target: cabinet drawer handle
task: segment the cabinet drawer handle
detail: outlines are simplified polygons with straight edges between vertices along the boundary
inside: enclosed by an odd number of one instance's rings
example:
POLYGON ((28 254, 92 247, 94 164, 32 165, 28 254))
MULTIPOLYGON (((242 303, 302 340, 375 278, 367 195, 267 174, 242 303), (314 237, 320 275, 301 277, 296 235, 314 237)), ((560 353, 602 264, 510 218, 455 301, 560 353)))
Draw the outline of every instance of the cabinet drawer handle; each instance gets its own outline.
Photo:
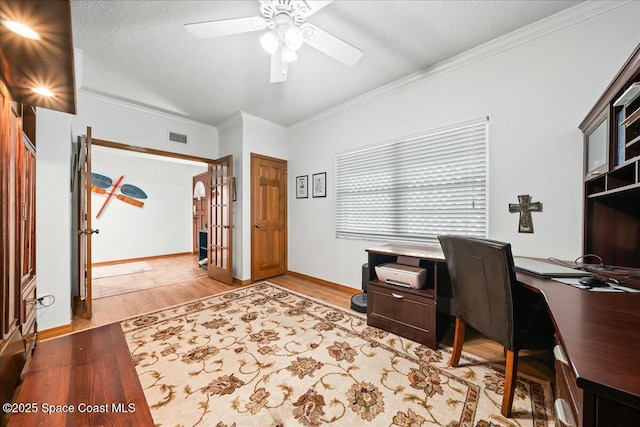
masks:
POLYGON ((392 293, 390 294, 395 298, 399 299, 403 299, 405 297, 403 296, 398 294, 392 293))
POLYGON ((556 345, 553 350, 553 353, 556 360, 568 366, 569 362, 568 358, 561 345, 556 345))
POLYGON ((556 399, 554 403, 554 411, 557 419, 561 424, 561 426, 572 427, 577 427, 569 405, 566 400, 562 399, 556 399))

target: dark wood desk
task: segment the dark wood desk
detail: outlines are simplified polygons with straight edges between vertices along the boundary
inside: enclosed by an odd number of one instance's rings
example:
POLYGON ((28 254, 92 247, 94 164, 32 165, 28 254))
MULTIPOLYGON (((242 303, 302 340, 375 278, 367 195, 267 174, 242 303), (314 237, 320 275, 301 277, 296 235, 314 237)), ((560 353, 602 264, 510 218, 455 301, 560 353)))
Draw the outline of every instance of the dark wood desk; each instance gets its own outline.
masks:
MULTIPOLYGON (((554 324, 560 351, 566 354, 566 362, 556 361, 556 398, 566 399, 578 427, 628 427, 640 425, 640 293, 605 293, 582 290, 556 281, 517 271, 517 279, 526 288, 543 296, 554 324)), ((387 245, 367 250, 369 262, 368 324, 385 329, 435 348, 436 344, 436 315, 453 314, 454 301, 445 260, 440 248, 402 245, 387 245), (408 289, 382 283, 377 278, 373 267, 384 262, 395 262, 398 256, 418 257, 421 266, 427 269, 427 283, 424 289, 408 289), (398 301, 403 301, 405 308, 398 305, 398 301), (422 310, 421 317, 416 311, 422 310)))
POLYGON ((553 280, 518 272, 517 280, 528 288, 543 295, 555 326, 558 340, 568 359, 568 364, 556 363, 558 383, 555 394, 569 393, 568 399, 573 401, 577 425, 585 427, 598 426, 636 426, 640 421, 640 293, 609 293, 591 292, 566 285, 553 280), (564 380, 566 389, 562 390, 564 380))

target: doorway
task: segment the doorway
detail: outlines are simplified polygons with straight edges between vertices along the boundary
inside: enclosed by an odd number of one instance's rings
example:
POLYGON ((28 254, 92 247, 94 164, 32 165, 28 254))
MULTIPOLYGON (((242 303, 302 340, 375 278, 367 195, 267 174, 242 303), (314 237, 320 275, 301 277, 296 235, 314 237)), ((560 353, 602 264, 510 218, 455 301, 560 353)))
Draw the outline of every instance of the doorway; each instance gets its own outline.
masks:
POLYGON ((280 275, 285 274, 287 269, 288 240, 287 235, 287 161, 251 153, 251 231, 251 278, 252 282, 280 275))
MULTIPOLYGON (((97 151, 110 153, 111 162, 101 162, 105 170, 93 170, 111 179, 117 184, 95 194, 89 193, 85 198, 85 202, 93 196, 99 203, 93 215, 100 209, 102 213, 100 220, 93 225, 102 229, 100 234, 94 237, 110 242, 107 249, 95 251, 96 247, 94 242, 94 261, 107 267, 112 264, 147 261, 164 253, 171 255, 193 253, 189 228, 192 220, 191 203, 191 176, 207 171, 208 166, 213 160, 205 158, 136 147, 108 141, 93 139, 93 148, 97 151), (159 222, 169 224, 165 227, 156 227, 155 234, 164 236, 164 239, 151 243, 146 223, 159 222), (149 193, 149 199, 143 198, 130 192, 135 184, 149 193), (163 222, 168 210, 173 210, 173 218, 184 218, 175 221, 163 222), (144 249, 136 251, 130 249, 139 244, 148 250, 151 245, 157 245, 148 251, 144 249), (179 233, 180 244, 172 246, 169 242, 177 240, 174 235, 179 233), (114 195, 109 202, 105 196, 105 193, 114 195), (135 225, 145 214, 147 219, 135 225), (151 209, 158 214, 145 213, 151 209), (118 157, 121 161, 112 161, 118 157), (123 172, 124 178, 119 180, 123 172)), ((90 263, 78 277, 92 277, 90 263)), ((89 188, 92 187, 91 172, 87 178, 89 188)), ((91 283, 86 297, 91 298, 91 283)), ((192 255, 194 263, 197 269, 197 257, 192 255)))

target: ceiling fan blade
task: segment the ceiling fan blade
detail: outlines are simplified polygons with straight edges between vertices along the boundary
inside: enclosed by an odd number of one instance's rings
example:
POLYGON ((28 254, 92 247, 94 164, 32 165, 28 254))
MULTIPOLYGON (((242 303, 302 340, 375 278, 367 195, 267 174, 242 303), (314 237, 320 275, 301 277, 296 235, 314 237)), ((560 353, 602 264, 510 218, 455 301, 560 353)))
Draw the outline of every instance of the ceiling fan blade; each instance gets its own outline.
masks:
POLYGON ((309 8, 309 12, 305 13, 304 16, 307 17, 312 15, 331 3, 334 1, 332 0, 304 0, 304 2, 307 6, 309 8))
POLYGON ((287 76, 288 72, 288 63, 283 61, 282 60, 282 51, 280 46, 275 53, 271 55, 271 64, 270 83, 277 83, 286 81, 287 76))
POLYGON ((262 17, 255 16, 242 18, 221 20, 187 24, 184 25, 185 29, 189 31, 193 36, 199 39, 210 38, 248 32, 258 31, 264 29, 267 25, 265 21, 262 17))
POLYGON ((351 45, 310 23, 305 23, 300 28, 304 28, 305 42, 316 49, 349 66, 355 65, 363 55, 363 51, 351 45))

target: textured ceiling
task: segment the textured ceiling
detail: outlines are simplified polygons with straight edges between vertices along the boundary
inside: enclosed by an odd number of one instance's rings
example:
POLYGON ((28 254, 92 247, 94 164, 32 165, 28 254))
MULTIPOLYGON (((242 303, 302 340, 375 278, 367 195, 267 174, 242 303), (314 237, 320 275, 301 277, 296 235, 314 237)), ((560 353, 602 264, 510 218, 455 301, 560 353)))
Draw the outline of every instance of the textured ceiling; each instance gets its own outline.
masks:
POLYGON ((240 110, 285 126, 291 125, 379 87, 424 69, 486 42, 576 5, 581 1, 335 1, 310 17, 308 21, 364 51, 364 57, 353 67, 349 67, 305 44, 298 53, 299 60, 289 67, 287 82, 273 84, 269 82, 270 56, 262 50, 258 40, 262 32, 245 33, 210 39, 195 39, 183 26, 188 23, 259 15, 259 1, 82 1, 71 1, 74 47, 83 51, 83 90, 89 91, 175 114, 197 121, 217 126, 240 110))

